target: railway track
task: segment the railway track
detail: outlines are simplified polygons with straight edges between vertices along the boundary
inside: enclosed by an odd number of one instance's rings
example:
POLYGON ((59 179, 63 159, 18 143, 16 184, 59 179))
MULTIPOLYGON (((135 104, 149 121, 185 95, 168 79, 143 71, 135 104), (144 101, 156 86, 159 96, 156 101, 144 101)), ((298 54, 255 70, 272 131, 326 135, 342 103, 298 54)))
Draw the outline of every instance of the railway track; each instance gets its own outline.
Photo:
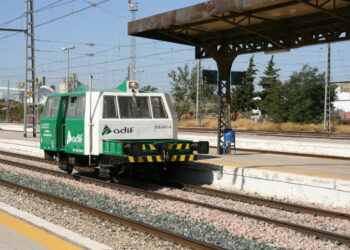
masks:
POLYGON ((73 201, 56 196, 52 195, 39 191, 20 185, 11 182, 5 181, 0 179, 0 184, 15 189, 24 191, 30 194, 33 194, 39 197, 49 201, 76 209, 89 214, 103 218, 112 222, 121 224, 125 226, 134 228, 134 229, 154 235, 164 239, 178 243, 185 246, 188 246, 195 249, 221 249, 217 247, 203 242, 202 242, 180 235, 149 225, 142 223, 123 217, 119 216, 87 206, 81 204, 73 201))
MULTIPOLYGON (((254 130, 234 129, 235 133, 238 134, 248 134, 264 136, 268 136, 289 137, 295 137, 312 138, 325 139, 348 140, 350 140, 350 134, 346 133, 324 132, 301 132, 279 131, 274 131, 254 130)), ((211 133, 216 134, 218 129, 214 128, 207 128, 185 127, 178 127, 178 131, 180 132, 184 132, 207 133, 211 133)))
MULTIPOLYGON (((0 162, 4 164, 9 164, 18 167, 48 174, 76 180, 105 187, 124 191, 157 199, 164 199, 183 202, 221 211, 226 213, 238 215, 262 221, 282 227, 288 228, 305 234, 328 240, 339 242, 350 246, 350 237, 330 232, 309 227, 280 220, 273 219, 266 217, 253 214, 209 204, 186 199, 180 197, 172 196, 129 186, 115 183, 109 183, 105 181, 76 174, 72 175, 57 171, 33 166, 31 165, 1 159, 0 162)), ((233 193, 195 186, 178 184, 173 185, 181 185, 184 190, 227 198, 271 207, 279 209, 283 209, 296 212, 312 214, 316 215, 343 219, 350 220, 350 215, 321 209, 282 202, 233 193)), ((37 157, 31 157, 32 160, 37 157)), ((41 162, 46 160, 40 159, 41 162)))

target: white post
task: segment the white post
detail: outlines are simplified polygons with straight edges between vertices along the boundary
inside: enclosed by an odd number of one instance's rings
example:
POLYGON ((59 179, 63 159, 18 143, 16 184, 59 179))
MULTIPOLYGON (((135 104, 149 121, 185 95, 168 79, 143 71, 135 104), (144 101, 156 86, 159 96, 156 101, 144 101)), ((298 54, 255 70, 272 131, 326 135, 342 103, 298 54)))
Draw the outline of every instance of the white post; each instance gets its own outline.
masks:
POLYGON ((199 78, 200 64, 200 60, 198 60, 197 69, 197 76, 196 97, 196 127, 198 127, 198 121, 199 105, 199 78))
POLYGON ((8 83, 7 87, 7 91, 6 106, 6 122, 10 121, 9 120, 9 92, 10 94, 9 90, 10 82, 8 79, 7 83, 8 83))
POLYGON ((67 49, 67 73, 66 86, 66 90, 68 94, 69 90, 69 51, 76 48, 75 47, 74 45, 73 45, 68 46, 70 47, 64 47, 63 46, 62 51, 66 51, 67 49))
POLYGON ((94 76, 90 75, 89 88, 90 92, 89 103, 89 165, 91 168, 92 158, 92 125, 93 127, 92 120, 92 81, 93 77, 94 76))
POLYGON ((66 87, 66 91, 68 94, 69 90, 69 47, 67 50, 67 72, 66 87))

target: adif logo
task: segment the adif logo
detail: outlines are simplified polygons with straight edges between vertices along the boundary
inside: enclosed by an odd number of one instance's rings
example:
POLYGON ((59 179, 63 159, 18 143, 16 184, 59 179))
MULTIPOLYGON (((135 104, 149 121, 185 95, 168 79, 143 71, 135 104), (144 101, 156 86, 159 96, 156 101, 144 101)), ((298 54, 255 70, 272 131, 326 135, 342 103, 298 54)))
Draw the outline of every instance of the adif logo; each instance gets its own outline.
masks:
POLYGON ((103 130, 102 135, 106 135, 111 133, 112 132, 110 128, 106 125, 105 126, 103 130))
POLYGON ((73 136, 72 138, 70 131, 68 131, 67 141, 67 145, 71 143, 71 142, 74 143, 82 143, 83 139, 83 135, 81 134, 76 135, 78 136, 73 136))
POLYGON ((131 135, 134 131, 134 128, 133 127, 127 128, 129 127, 125 127, 121 129, 115 129, 114 128, 113 133, 118 134, 126 134, 124 133, 128 134, 130 133, 131 135))

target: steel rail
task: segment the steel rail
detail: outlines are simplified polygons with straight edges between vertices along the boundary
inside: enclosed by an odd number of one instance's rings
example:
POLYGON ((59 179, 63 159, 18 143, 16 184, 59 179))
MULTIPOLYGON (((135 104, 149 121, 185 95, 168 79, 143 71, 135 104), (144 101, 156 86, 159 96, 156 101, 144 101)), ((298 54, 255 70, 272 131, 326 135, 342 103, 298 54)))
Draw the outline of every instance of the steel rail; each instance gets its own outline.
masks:
POLYGON ((79 175, 70 175, 65 173, 47 169, 36 167, 21 163, 13 162, 1 159, 0 162, 7 164, 14 165, 17 167, 19 167, 50 174, 61 176, 61 177, 73 179, 87 183, 92 183, 101 186, 122 190, 149 197, 149 198, 164 199, 183 202, 195 205, 228 213, 242 216, 262 221, 282 227, 294 230, 311 236, 315 236, 321 239, 335 241, 350 246, 350 237, 343 235, 318 229, 308 227, 301 225, 280 220, 273 219, 266 217, 236 210, 230 209, 195 201, 182 198, 144 190, 114 183, 107 183, 107 182, 79 175))
POLYGON ((221 249, 221 248, 187 237, 162 229, 140 222, 126 218, 127 217, 118 216, 104 211, 80 204, 76 202, 67 199, 52 195, 30 188, 10 182, 0 179, 0 184, 5 186, 19 190, 22 190, 30 194, 33 194, 39 197, 49 201, 73 208, 92 215, 100 217, 113 222, 121 224, 127 227, 131 227, 139 231, 145 232, 164 239, 170 241, 176 242, 176 243, 196 249, 221 249))
MULTIPOLYGON (((237 152, 238 151, 252 152, 259 153, 265 153, 283 155, 299 156, 306 157, 319 158, 339 160, 350 160, 350 157, 338 156, 311 154, 298 153, 278 151, 269 150, 249 149, 236 147, 237 152)), ((277 136, 284 137, 299 138, 303 137, 304 138, 325 139, 329 139, 350 140, 350 134, 348 135, 349 137, 338 137, 306 136, 301 133, 300 135, 296 135, 292 136, 287 134, 288 135, 283 135, 283 133, 287 133, 289 132, 282 132, 278 134, 272 134, 278 132, 267 131, 251 130, 253 131, 243 130, 235 130, 236 133, 249 134, 254 134, 260 136, 277 136)), ((207 128, 179 128, 179 131, 186 132, 209 133, 217 133, 213 129, 207 128)), ((217 146, 210 146, 210 148, 217 148, 217 146)), ((303 132, 306 133, 314 133, 312 132, 303 132)), ((291 134, 295 132, 290 132, 291 134)))
MULTIPOLYGON (((278 209, 282 209, 293 212, 296 212, 334 218, 345 219, 350 221, 350 214, 317 208, 299 204, 295 204, 276 200, 242 194, 215 189, 192 185, 172 182, 167 180, 167 184, 173 187, 180 188, 184 190, 218 197, 228 199, 240 201, 248 203, 254 203, 258 205, 266 206, 278 209)), ((129 188, 129 191, 135 192, 138 191, 142 191, 142 189, 134 189, 130 186, 113 183, 109 183, 100 180, 79 175, 72 175, 62 172, 54 170, 47 170, 49 169, 35 167, 27 164, 23 164, 24 168, 39 172, 44 172, 48 174, 55 174, 67 178, 71 178, 99 185, 113 185, 119 188, 129 188)), ((1 154, 18 157, 34 161, 38 161, 51 164, 56 162, 46 160, 33 156, 26 156, 19 154, 10 153, 5 151, 0 151, 1 154)), ((158 185, 163 185, 165 184, 153 179, 147 179, 148 182, 153 182, 158 185)), ((16 162, 0 159, 0 162, 7 164, 12 164, 16 162)), ((147 195, 147 192, 142 194, 147 195)))
POLYGON ((228 199, 241 201, 248 203, 253 203, 259 205, 266 206, 277 209, 282 209, 293 212, 297 212, 307 214, 311 214, 319 216, 335 218, 349 220, 350 222, 350 214, 332 211, 319 208, 316 208, 299 204, 295 204, 291 203, 258 197, 242 194, 229 192, 225 191, 208 188, 195 186, 186 184, 181 184, 183 185, 183 189, 188 191, 205 194, 228 199))
MULTIPOLYGON (((341 133, 327 132, 329 133, 321 132, 304 132, 282 131, 275 131, 255 130, 234 129, 237 135, 238 134, 254 134, 264 136, 269 136, 292 137, 301 137, 305 138, 326 139, 333 139, 346 140, 350 140, 350 134, 345 133, 341 133)), ((178 131, 181 132, 187 132, 208 133, 217 133, 217 130, 212 128, 184 127, 178 127, 178 131)))

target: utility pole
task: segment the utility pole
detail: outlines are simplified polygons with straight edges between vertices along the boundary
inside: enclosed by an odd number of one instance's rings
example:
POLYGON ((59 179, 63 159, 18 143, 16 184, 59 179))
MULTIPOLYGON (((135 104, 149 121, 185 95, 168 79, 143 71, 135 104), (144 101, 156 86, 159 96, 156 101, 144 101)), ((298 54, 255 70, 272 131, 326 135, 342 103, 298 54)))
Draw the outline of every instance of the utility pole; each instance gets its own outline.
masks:
POLYGON ((25 64, 24 97, 24 137, 27 137, 27 128, 33 128, 33 137, 36 137, 36 123, 38 108, 36 95, 35 76, 35 72, 34 35, 34 14, 33 0, 26 0, 25 5, 25 18, 26 22, 25 39, 25 64), (32 95, 31 96, 32 101, 28 104, 28 94, 32 95), (28 118, 32 118, 32 124, 28 124, 28 118), (28 88, 30 88, 29 93, 28 92, 28 88))
POLYGON ((196 93, 196 127, 198 127, 198 121, 199 105, 199 84, 200 78, 199 80, 200 74, 200 60, 198 60, 197 69, 197 76, 196 93))
POLYGON ((9 89, 10 85, 10 81, 8 79, 7 84, 8 82, 7 87, 7 91, 6 106, 6 122, 10 121, 9 120, 9 92, 10 94, 9 89))
MULTIPOLYGON (((129 36, 131 37, 130 44, 130 61, 129 76, 130 76, 129 80, 135 80, 135 74, 136 62, 135 64, 136 58, 136 49, 135 36, 129 36)), ((129 8, 129 10, 131 14, 131 21, 134 21, 136 17, 136 11, 138 11, 138 4, 137 2, 133 2, 133 0, 128 0, 129 8)))
POLYGON ((330 64, 331 52, 330 47, 330 43, 328 43, 327 48, 327 60, 326 73, 325 90, 324 109, 324 126, 323 130, 326 131, 330 131, 331 127, 331 109, 330 90, 331 90, 330 85, 330 69, 331 65, 330 64))

